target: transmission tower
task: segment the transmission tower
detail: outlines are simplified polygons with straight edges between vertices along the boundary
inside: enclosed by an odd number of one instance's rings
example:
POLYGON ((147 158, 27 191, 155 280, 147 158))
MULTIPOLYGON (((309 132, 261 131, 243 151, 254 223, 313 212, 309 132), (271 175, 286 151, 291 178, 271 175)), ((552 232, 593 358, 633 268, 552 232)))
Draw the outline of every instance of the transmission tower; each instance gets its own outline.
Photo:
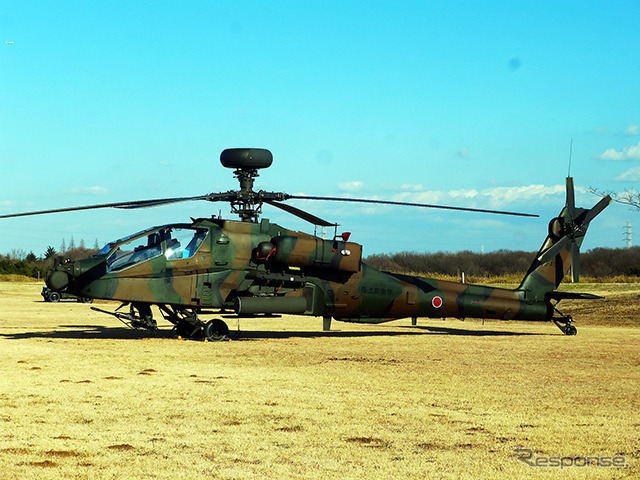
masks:
POLYGON ((625 227, 626 231, 625 237, 626 239, 626 244, 627 248, 631 248, 632 246, 632 226, 631 222, 627 222, 625 227))

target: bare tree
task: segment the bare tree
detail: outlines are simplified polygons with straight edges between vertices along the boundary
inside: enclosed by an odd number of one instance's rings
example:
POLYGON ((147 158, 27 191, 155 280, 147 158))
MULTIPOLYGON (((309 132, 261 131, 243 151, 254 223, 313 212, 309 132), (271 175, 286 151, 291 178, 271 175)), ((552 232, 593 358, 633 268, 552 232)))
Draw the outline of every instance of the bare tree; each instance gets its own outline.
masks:
POLYGON ((640 192, 634 189, 627 189, 621 193, 617 193, 612 191, 601 191, 592 187, 588 187, 587 191, 593 194, 601 197, 605 197, 606 195, 610 195, 613 201, 618 203, 628 205, 640 209, 640 192))
POLYGON ((23 260, 27 257, 27 253, 25 250, 21 249, 17 249, 13 248, 11 252, 7 254, 7 258, 10 260, 15 261, 19 261, 23 260))

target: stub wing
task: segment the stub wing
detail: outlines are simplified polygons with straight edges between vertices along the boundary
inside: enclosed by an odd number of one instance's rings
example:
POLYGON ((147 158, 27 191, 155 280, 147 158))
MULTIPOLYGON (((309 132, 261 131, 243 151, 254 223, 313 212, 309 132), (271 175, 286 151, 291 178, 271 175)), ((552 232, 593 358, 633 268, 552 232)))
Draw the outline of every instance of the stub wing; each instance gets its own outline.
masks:
POLYGON ((558 300, 569 299, 575 299, 590 300, 601 299, 605 298, 605 297, 587 293, 571 292, 558 291, 548 292, 547 297, 550 299, 558 300))

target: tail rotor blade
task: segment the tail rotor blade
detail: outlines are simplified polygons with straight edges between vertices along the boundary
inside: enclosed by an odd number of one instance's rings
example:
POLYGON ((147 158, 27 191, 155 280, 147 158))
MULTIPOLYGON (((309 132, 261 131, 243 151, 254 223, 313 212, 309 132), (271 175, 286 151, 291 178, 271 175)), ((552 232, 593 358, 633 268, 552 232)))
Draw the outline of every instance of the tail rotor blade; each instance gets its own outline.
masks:
POLYGON ((573 177, 566 177, 566 203, 567 209, 571 219, 575 219, 575 201, 574 182, 573 177))
POLYGON ((608 195, 603 198, 591 209, 587 213, 582 223, 584 224, 587 223, 587 224, 592 220, 599 214, 612 202, 612 198, 608 195))
POLYGON ((571 241, 571 238, 568 236, 564 236, 556 243, 539 257, 538 260, 542 263, 546 263, 550 261, 563 250, 566 248, 571 241))
POLYGON ((571 259, 572 263, 571 265, 572 277, 572 281, 575 283, 579 282, 580 272, 580 260, 579 249, 578 245, 574 242, 572 242, 571 249, 571 259))

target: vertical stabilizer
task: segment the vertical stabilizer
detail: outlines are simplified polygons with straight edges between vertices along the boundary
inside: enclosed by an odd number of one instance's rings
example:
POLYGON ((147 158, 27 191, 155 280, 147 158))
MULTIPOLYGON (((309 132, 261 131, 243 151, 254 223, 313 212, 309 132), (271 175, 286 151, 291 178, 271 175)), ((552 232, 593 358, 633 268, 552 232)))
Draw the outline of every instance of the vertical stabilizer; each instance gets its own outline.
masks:
POLYGON ((539 301, 544 299, 545 294, 556 289, 570 270, 574 282, 579 281, 580 269, 579 250, 587 230, 589 223, 611 203, 611 199, 609 195, 601 199, 592 209, 575 208, 574 184, 572 176, 566 178, 566 204, 558 216, 549 222, 549 233, 521 284, 520 289, 526 292, 527 301, 539 301))

